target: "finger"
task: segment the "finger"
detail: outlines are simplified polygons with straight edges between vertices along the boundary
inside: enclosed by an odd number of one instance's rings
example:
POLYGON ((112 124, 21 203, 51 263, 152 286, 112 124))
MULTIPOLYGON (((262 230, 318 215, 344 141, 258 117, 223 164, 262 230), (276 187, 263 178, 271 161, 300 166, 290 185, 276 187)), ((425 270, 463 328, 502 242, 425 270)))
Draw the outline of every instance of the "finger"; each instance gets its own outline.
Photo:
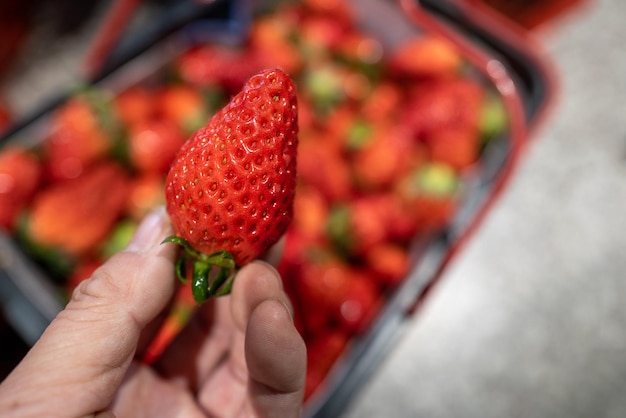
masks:
POLYGON ((248 400, 244 406, 241 416, 286 417, 299 417, 301 413, 306 369, 306 348, 304 342, 295 327, 290 313, 287 307, 279 300, 265 300, 254 309, 249 318, 246 334, 245 347, 245 356, 249 374, 248 381, 248 400))
POLYGON ((66 307, 49 326, 36 344, 0 388, 0 402, 9 398, 12 406, 46 415, 51 410, 63 410, 69 417, 86 415, 105 409, 123 378, 127 368, 133 357, 141 331, 162 311, 172 296, 174 288, 173 270, 174 246, 159 244, 170 232, 170 225, 164 210, 160 209, 148 216, 142 223, 127 249, 115 255, 95 272, 90 279, 83 281, 74 292, 70 301, 66 307), (67 393, 73 394, 73 403, 67 403, 67 393))
MULTIPOLYGON (((276 270, 266 263, 257 260, 241 269, 235 280, 231 296, 231 310, 235 329, 232 335, 229 356, 204 382, 198 394, 198 399, 208 412, 216 416, 232 416, 241 410, 242 405, 256 406, 256 401, 250 401, 250 388, 258 388, 257 377, 265 377, 262 372, 249 373, 249 365, 247 361, 251 358, 254 365, 258 365, 259 353, 271 356, 276 355, 279 362, 282 354, 271 340, 271 335, 281 336, 286 335, 285 343, 293 343, 291 336, 301 343, 300 350, 296 352, 296 357, 300 356, 301 364, 290 361, 289 367, 296 366, 297 376, 304 375, 306 356, 303 343, 292 322, 288 299, 282 288, 282 281, 276 270), (279 305, 287 317, 287 324, 272 320, 266 316, 265 307, 267 303, 279 305), (250 328, 257 328, 259 318, 270 326, 284 327, 286 325, 288 330, 294 329, 295 335, 289 331, 285 334, 283 329, 277 329, 268 334, 266 328, 260 328, 256 331, 250 328), (270 336, 270 341, 260 337, 261 335, 270 336), (249 334, 253 338, 252 342, 248 341, 249 334), (225 399, 231 400, 227 405, 225 399), (248 351, 252 356, 248 358, 248 351), (253 348, 248 350, 250 344, 253 348)), ((293 384, 297 387, 292 391, 290 386, 287 390, 294 393, 294 406, 297 410, 301 401, 300 389, 304 381, 293 384)), ((270 376, 268 381, 261 381, 264 388, 266 384, 275 385, 282 390, 280 382, 270 376)))
POLYGON ((232 294, 233 298, 231 305, 232 316, 238 329, 243 332, 245 331, 250 314, 259 303, 266 299, 274 299, 281 300, 285 305, 290 307, 290 302, 283 289, 282 279, 276 269, 267 263, 262 261, 255 261, 241 268, 233 284, 232 294))

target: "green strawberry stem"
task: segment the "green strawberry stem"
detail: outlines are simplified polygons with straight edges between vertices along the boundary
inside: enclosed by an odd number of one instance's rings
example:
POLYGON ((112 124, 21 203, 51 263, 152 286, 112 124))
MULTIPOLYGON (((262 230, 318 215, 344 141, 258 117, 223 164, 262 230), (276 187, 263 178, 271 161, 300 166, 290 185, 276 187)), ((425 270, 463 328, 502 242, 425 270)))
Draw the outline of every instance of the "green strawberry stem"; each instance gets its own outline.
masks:
POLYGON ((211 297, 217 297, 226 295, 230 293, 236 272, 236 266, 232 254, 227 251, 217 251, 211 254, 206 254, 199 252, 192 248, 186 240, 177 236, 169 236, 162 243, 170 242, 181 246, 183 250, 182 256, 178 258, 175 267, 176 276, 185 285, 188 281, 188 275, 187 268, 191 264, 191 279, 192 293, 195 300, 198 304, 202 303, 211 297))

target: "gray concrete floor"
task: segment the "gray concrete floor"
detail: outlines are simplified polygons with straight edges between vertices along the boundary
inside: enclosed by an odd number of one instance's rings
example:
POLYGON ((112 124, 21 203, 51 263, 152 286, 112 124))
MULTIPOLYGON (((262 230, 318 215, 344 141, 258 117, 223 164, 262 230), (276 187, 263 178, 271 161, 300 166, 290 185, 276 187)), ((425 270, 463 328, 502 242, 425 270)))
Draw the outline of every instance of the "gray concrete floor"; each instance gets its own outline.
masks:
POLYGON ((558 26, 541 31, 536 35, 554 61, 560 76, 561 92, 551 116, 536 137, 516 177, 472 242, 448 270, 420 313, 413 318, 405 336, 345 413, 346 418, 374 417, 483 418, 626 417, 626 3, 620 0, 597 1, 557 22, 558 26))

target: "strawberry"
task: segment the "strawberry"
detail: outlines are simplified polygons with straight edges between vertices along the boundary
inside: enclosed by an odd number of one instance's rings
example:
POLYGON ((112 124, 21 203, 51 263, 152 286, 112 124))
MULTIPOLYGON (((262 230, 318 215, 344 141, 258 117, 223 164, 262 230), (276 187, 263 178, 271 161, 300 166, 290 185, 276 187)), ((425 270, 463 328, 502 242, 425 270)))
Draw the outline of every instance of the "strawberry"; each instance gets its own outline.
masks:
POLYGON ((4 102, 0 101, 0 137, 4 130, 8 128, 12 122, 13 118, 12 112, 9 108, 4 102))
POLYGON ((142 219, 154 208, 165 203, 164 198, 164 177, 158 174, 151 173, 137 176, 131 180, 130 187, 129 196, 126 203, 125 212, 130 218, 138 221, 142 219))
POLYGON ((191 86, 183 84, 176 84, 163 87, 156 93, 157 107, 158 111, 162 117, 171 120, 180 128, 182 132, 191 133, 201 127, 206 119, 208 110, 201 92, 197 89, 191 86))
POLYGON ((182 146, 167 175, 165 188, 166 206, 176 235, 165 240, 181 245, 186 253, 179 261, 177 271, 179 279, 185 281, 187 264, 192 263, 194 296, 199 303, 209 297, 228 293, 234 276, 232 272, 266 252, 284 234, 292 219, 296 180, 297 120, 297 102, 295 85, 288 75, 280 69, 267 69, 251 77, 240 92, 235 96, 182 146))
POLYGON ((90 164, 106 155, 112 149, 114 137, 118 134, 119 123, 108 105, 108 97, 104 96, 100 92, 92 91, 86 91, 79 95, 75 96, 55 111, 52 117, 51 131, 44 143, 48 172, 53 180, 65 180, 78 177, 90 164))
POLYGON ((128 142, 128 156, 133 166, 142 173, 165 174, 181 146, 185 141, 186 138, 176 124, 171 120, 163 118, 155 118, 136 124, 129 129, 128 142))
POLYGON ((152 91, 145 87, 136 86, 128 89, 122 92, 113 99, 113 107, 118 117, 125 125, 132 126, 136 124, 141 123, 154 117, 156 110, 154 95, 152 91))
POLYGON ((441 37, 431 35, 422 37, 415 37, 401 45, 393 54, 389 64, 392 71, 400 76, 421 77, 448 77, 454 75, 460 70, 462 62, 462 58, 453 43, 446 39, 441 37))
POLYGON ((14 228, 20 212, 27 204, 30 200, 35 192, 39 184, 41 171, 40 164, 36 157, 25 150, 16 146, 11 146, 0 151, 0 229, 6 229, 10 231, 14 228))
POLYGON ((120 166, 111 162, 104 162, 90 168, 74 179, 56 183, 38 193, 34 200, 23 232, 29 244, 40 249, 55 249, 71 256, 80 256, 96 248, 108 234, 122 212, 127 198, 128 188, 128 177, 120 166))
POLYGON ((444 130, 466 130, 473 134, 478 134, 480 126, 481 113, 484 91, 478 81, 469 79, 457 79, 443 82, 426 83, 415 90, 404 107, 403 112, 404 121, 418 139, 423 140, 426 144, 430 145, 433 136, 444 130))
POLYGON ((246 80, 262 68, 263 57, 253 51, 238 50, 222 46, 204 45, 186 52, 176 61, 176 67, 181 78, 185 81, 195 85, 206 87, 219 86, 229 93, 235 93, 241 89, 246 80))
POLYGON ((460 190, 459 178, 454 169, 446 164, 431 162, 407 174, 405 178, 401 179, 397 185, 397 193, 401 200, 408 206, 413 208, 414 219, 420 229, 426 232, 439 231, 448 225, 457 209, 460 190))

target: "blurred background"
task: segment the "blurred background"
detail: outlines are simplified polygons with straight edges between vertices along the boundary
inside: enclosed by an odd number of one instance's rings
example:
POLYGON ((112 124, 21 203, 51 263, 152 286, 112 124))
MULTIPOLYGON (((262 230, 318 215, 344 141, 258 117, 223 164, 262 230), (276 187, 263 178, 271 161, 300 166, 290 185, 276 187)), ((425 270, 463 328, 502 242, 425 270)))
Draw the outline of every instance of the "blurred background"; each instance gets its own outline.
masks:
MULTIPOLYGON (((493 417, 626 417, 626 305, 626 118, 623 101, 626 96, 625 2, 617 0, 574 1, 490 1, 488 2, 530 33, 556 67, 559 92, 545 122, 539 127, 515 177, 476 234, 453 262, 420 308, 404 327, 405 333, 343 413, 347 418, 370 417, 488 418, 493 417)), ((85 52, 110 1, 22 1, 4 0, 0 6, 0 119, 18 119, 80 76, 85 52)), ((0 324, 1 364, 3 374, 22 356, 26 346, 3 320, 0 324)), ((158 13, 162 2, 152 1, 153 8, 137 24, 148 21, 151 13, 158 13)))
POLYGON ((517 175, 478 233, 452 265, 411 322, 407 334, 345 415, 351 418, 371 416, 449 418, 533 417, 540 418, 575 417, 626 417, 626 229, 626 80, 622 77, 626 69, 625 28, 626 3, 615 0, 590 1, 532 29, 533 34, 555 64, 561 89, 550 116, 533 141, 517 175))

